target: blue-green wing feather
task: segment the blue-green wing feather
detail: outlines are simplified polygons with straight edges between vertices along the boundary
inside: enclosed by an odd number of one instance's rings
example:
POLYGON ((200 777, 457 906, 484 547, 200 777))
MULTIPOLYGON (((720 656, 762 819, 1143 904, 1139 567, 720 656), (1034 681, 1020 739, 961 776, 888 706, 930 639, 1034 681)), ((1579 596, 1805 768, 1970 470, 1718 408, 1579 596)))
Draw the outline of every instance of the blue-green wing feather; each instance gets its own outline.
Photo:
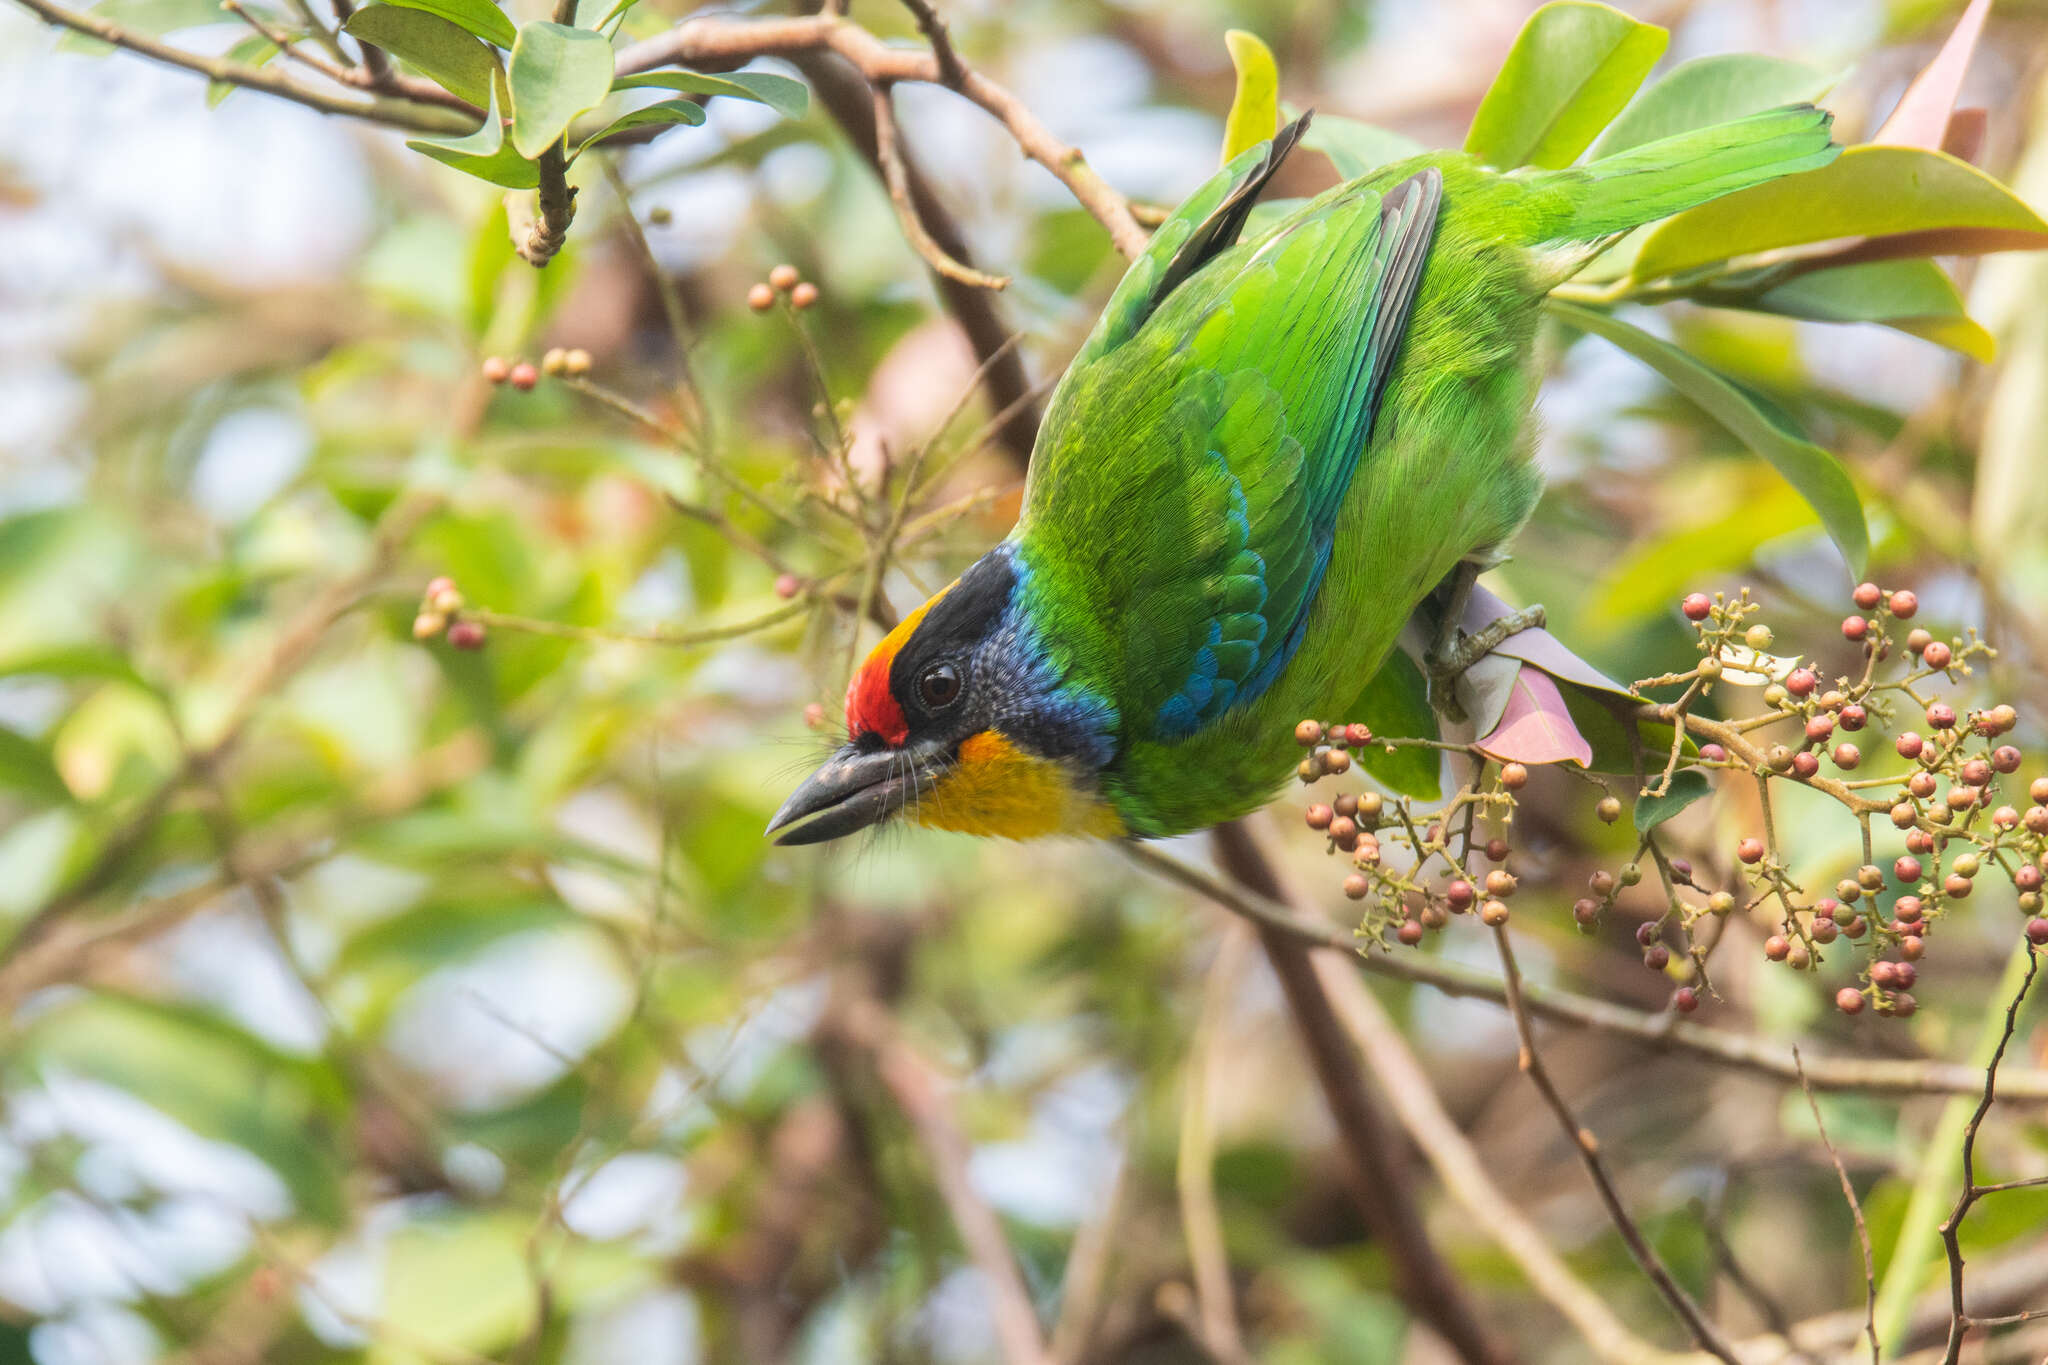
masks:
POLYGON ((1330 555, 1339 507, 1358 466, 1414 300, 1439 207, 1440 179, 1428 169, 1382 194, 1361 186, 1343 187, 1303 207, 1254 241, 1216 248, 1173 288, 1159 290, 1202 227, 1247 204, 1245 178, 1272 170, 1253 150, 1192 197, 1130 274, 1056 397, 1035 463, 1019 538, 1028 562, 1049 566, 1043 609, 1064 613, 1062 635, 1093 637, 1085 656, 1114 666, 1127 739, 1171 740, 1187 736, 1269 687, 1298 645, 1330 555), (1057 496, 1058 517, 1032 516, 1057 496))

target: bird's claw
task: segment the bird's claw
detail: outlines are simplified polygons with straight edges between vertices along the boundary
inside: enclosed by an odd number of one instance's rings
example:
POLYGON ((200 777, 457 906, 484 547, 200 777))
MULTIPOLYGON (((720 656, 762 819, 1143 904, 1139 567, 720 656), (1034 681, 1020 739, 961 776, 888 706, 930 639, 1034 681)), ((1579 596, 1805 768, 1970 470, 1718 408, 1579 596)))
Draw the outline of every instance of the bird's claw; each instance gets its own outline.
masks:
POLYGON ((1431 705, 1448 719, 1458 723, 1466 718, 1455 696, 1455 682, 1474 664, 1513 636, 1527 630, 1544 628, 1547 623, 1545 609, 1539 604, 1493 620, 1480 630, 1468 635, 1454 628, 1430 652, 1424 662, 1431 705))

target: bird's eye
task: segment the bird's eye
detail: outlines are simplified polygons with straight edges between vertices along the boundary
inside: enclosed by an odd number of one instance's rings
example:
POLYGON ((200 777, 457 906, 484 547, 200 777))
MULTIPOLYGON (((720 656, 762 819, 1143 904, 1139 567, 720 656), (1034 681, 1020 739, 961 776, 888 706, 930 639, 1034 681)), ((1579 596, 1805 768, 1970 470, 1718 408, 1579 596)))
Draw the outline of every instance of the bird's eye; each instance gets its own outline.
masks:
POLYGON ((938 709, 948 706, 958 698, 961 690, 961 681, 957 670, 951 663, 938 663, 929 667, 920 675, 917 685, 920 700, 929 708, 938 709))

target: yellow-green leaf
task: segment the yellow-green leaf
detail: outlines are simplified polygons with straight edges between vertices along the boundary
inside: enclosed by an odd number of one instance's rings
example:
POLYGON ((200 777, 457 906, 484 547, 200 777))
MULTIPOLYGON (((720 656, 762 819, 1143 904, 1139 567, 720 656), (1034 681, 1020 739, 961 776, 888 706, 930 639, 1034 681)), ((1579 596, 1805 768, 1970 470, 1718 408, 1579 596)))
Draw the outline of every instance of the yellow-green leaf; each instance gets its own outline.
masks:
POLYGON ((1236 71, 1236 91, 1226 123, 1221 161, 1226 164, 1244 151, 1273 137, 1278 127, 1278 75, 1276 62, 1270 50, 1256 35, 1244 30, 1228 30, 1224 39, 1236 71))
POLYGON ((1539 9, 1524 27, 1476 113, 1464 147, 1482 162, 1505 169, 1526 165, 1554 168, 1570 165, 1625 106, 1664 51, 1670 35, 1664 28, 1643 23, 1606 5, 1577 0, 1558 0, 1539 9))
POLYGON ((516 37, 516 30, 511 20, 490 0, 385 0, 386 3, 431 13, 455 23, 458 27, 502 48, 512 47, 516 37))
POLYGON ((1920 149, 1866 145, 1850 147, 1828 166, 1729 195, 1668 220, 1645 241, 1631 271, 1636 280, 1654 279, 1761 252, 1847 238, 1909 236, 1909 246, 1935 247, 1943 254, 2048 247, 2048 223, 1996 179, 1945 153, 1920 149))
POLYGON ((512 97, 512 145, 522 157, 535 158, 560 138, 577 115, 601 103, 610 91, 613 77, 613 56, 609 41, 599 34, 550 22, 533 22, 521 27, 512 48, 509 75, 512 97))
POLYGON ((1556 317, 1570 326, 1601 336, 1656 370, 1662 377, 1775 467, 1814 509, 1855 575, 1862 574, 1869 552, 1868 532, 1859 496, 1838 457, 1786 429, 1743 389, 1683 350, 1610 315, 1554 299, 1548 306, 1556 317))
POLYGON ((614 91, 641 88, 662 88, 695 95, 734 97, 765 104, 791 120, 803 117, 808 110, 809 90, 803 82, 768 72, 734 72, 716 76, 682 70, 665 70, 617 77, 612 86, 614 91))
POLYGON ((1302 138, 1304 145, 1325 154, 1343 179, 1350 180, 1364 176, 1384 166, 1422 153, 1425 149, 1421 143, 1395 132, 1341 116, 1318 114, 1302 138))
POLYGON ((503 122, 498 113, 498 94, 494 88, 487 103, 485 119, 476 131, 466 137, 450 141, 411 139, 406 142, 408 147, 467 174, 508 189, 532 189, 538 185, 538 172, 533 162, 520 156, 504 139, 503 122))
POLYGON ((1923 258, 1864 262, 1802 274, 1765 292, 1744 306, 1761 311, 1821 321, 1880 323, 1947 347, 1987 364, 1996 359, 1996 342, 1988 332, 1967 316, 1961 296, 1944 270, 1934 260, 1923 258))

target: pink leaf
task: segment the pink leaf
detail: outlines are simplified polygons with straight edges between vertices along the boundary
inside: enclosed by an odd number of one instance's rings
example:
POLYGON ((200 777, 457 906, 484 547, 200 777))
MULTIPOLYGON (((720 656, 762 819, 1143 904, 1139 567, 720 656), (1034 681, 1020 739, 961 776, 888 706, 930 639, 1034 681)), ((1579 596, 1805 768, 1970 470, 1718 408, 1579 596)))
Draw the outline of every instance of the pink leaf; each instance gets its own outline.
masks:
POLYGON ((1970 61, 1990 10, 1990 0, 1973 0, 1934 59, 1917 75, 1885 122, 1870 139, 1871 143, 1941 150, 1970 61))
MULTIPOLYGON (((1578 657, 1545 629, 1529 629, 1510 636, 1491 652, 1529 663, 1558 678, 1594 689, 1627 696, 1627 689, 1578 657)), ((1514 609, 1483 586, 1474 585, 1460 624, 1467 634, 1476 634, 1497 619, 1512 614, 1514 609)))
POLYGON ((1529 763, 1551 763, 1571 761, 1588 768, 1593 760, 1592 745, 1579 731, 1554 680, 1537 667, 1525 665, 1519 669, 1506 708, 1497 727, 1478 743, 1478 747, 1496 760, 1529 763))

